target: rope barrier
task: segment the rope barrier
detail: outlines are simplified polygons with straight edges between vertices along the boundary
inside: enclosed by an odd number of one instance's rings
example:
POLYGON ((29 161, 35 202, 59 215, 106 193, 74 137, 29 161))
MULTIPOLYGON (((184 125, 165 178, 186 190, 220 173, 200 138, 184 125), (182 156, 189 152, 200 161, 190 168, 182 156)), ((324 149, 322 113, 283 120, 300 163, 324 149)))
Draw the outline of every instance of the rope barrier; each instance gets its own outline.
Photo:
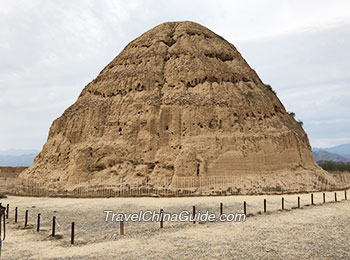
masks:
POLYGON ((68 228, 70 231, 71 225, 72 224, 68 224, 68 225, 64 227, 65 226, 60 225, 57 219, 57 217, 55 220, 58 227, 64 230, 65 232, 68 228))
POLYGON ((296 205, 297 201, 297 198, 294 199, 296 200, 289 200, 288 198, 288 201, 285 197, 284 200, 284 201, 291 204, 295 203, 296 205))
POLYGON ((297 202, 298 196, 291 198, 289 197, 288 199, 288 197, 284 199, 288 202, 291 203, 297 202))

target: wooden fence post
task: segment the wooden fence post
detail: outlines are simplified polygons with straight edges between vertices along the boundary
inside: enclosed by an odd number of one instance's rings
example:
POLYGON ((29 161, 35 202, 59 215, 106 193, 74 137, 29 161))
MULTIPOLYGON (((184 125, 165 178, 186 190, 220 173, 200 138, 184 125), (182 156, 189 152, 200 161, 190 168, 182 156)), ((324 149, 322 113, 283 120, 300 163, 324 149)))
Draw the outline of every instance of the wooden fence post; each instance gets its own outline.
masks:
POLYGON ((345 189, 344 193, 344 197, 346 201, 347 199, 347 191, 345 189))
POLYGON ((28 210, 26 210, 25 213, 25 225, 23 226, 27 227, 28 221, 28 210))
POLYGON ((15 211, 15 223, 17 223, 18 209, 16 206, 15 211))
POLYGON ((197 223, 196 222, 195 219, 196 213, 195 206, 193 206, 193 224, 197 223))
POLYGON ((326 203, 326 196, 324 192, 323 195, 323 203, 326 203))
POLYGON ((56 218, 57 217, 53 216, 52 227, 52 237, 55 237, 55 232, 56 218))
POLYGON ((337 193, 335 191, 335 202, 337 202, 337 193))
POLYGON ((161 209, 160 212, 160 228, 163 228, 163 209, 161 209))
POLYGON ((267 209, 266 206, 266 199, 264 199, 264 212, 265 214, 267 209))
POLYGON ((284 210, 284 197, 282 197, 282 210, 284 210))
POLYGON ((223 203, 220 203, 220 217, 223 213, 223 203))
POLYGON ((75 222, 72 222, 71 227, 71 243, 73 246, 74 242, 74 237, 75 233, 74 235, 75 229, 75 222))
POLYGON ((122 219, 120 222, 120 235, 124 235, 124 222, 122 219))
POLYGON ((314 205, 314 194, 312 192, 311 197, 311 205, 314 205))
POLYGON ((37 222, 37 232, 41 231, 40 230, 40 213, 38 213, 37 222))
POLYGON ((246 215, 247 214, 246 205, 246 201, 244 201, 243 204, 244 214, 246 215))
POLYGON ((300 197, 298 195, 298 208, 300 208, 300 197))

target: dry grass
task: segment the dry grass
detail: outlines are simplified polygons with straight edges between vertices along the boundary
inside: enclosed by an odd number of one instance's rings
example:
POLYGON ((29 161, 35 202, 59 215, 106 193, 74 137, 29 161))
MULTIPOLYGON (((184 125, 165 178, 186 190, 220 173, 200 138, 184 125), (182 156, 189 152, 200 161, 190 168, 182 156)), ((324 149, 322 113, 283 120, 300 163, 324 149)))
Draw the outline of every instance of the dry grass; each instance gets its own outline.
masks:
MULTIPOLYGON (((3 248, 3 254, 6 259, 150 259, 191 259, 195 258, 208 259, 238 259, 242 258, 291 259, 344 259, 349 257, 348 249, 350 245, 350 202, 328 203, 322 206, 322 194, 316 192, 313 199, 317 205, 293 210, 289 210, 296 206, 297 196, 301 196, 302 206, 309 202, 310 194, 284 195, 286 211, 279 211, 281 204, 281 196, 276 195, 262 196, 197 197, 185 198, 134 198, 88 199, 11 197, 2 200, 3 205, 10 203, 12 211, 16 205, 19 209, 19 224, 13 224, 13 211, 10 212, 9 229, 3 248), (105 224, 103 209, 109 209, 121 212, 136 212, 141 209, 163 209, 169 212, 176 212, 186 209, 191 211, 193 204, 198 209, 219 213, 219 202, 224 203, 224 212, 243 212, 243 201, 247 201, 248 220, 244 223, 205 223, 193 225, 192 223, 164 223, 164 229, 159 230, 159 223, 126 223, 125 228, 126 236, 119 237, 119 224, 105 224), (56 215, 59 225, 56 232, 60 239, 55 239, 50 236, 52 215, 56 215), (69 242, 71 221, 76 221, 76 245, 71 246, 69 242), (29 210, 30 229, 16 228, 23 226, 25 209, 29 210), (36 215, 40 211, 42 218, 41 231, 38 235, 35 227, 36 215), (267 199, 268 214, 263 213, 263 199, 267 199)), ((327 200, 334 198, 334 193, 327 193, 327 200)), ((338 193, 338 200, 342 199, 342 193, 338 193)))

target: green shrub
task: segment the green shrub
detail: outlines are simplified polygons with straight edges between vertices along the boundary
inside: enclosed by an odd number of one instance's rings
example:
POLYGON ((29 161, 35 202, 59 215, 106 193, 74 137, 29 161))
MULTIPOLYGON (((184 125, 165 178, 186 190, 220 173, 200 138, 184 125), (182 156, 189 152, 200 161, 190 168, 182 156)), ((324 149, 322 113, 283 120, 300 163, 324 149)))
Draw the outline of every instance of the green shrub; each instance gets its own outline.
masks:
POLYGON ((288 112, 288 114, 292 116, 294 119, 296 115, 294 112, 293 112, 288 112))
POLYGON ((276 95, 278 94, 273 90, 274 89, 270 86, 272 85, 266 84, 265 85, 267 88, 268 89, 273 93, 276 95))
POLYGON ((327 171, 341 171, 339 172, 349 171, 350 173, 350 163, 339 162, 327 161, 322 161, 317 163, 321 166, 320 167, 327 171))

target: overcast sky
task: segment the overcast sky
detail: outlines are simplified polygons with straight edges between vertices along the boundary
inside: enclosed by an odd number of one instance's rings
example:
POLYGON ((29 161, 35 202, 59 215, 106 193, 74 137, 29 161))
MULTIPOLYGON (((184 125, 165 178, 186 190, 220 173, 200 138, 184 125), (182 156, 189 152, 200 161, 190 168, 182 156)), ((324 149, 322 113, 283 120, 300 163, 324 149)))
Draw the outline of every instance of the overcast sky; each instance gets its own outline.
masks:
POLYGON ((313 147, 326 147, 350 142, 350 1, 295 0, 291 1, 272 0, 212 1, 115 1, 43 0, 32 1, 0 0, 0 150, 9 149, 41 149, 46 140, 49 128, 53 120, 60 116, 67 107, 74 103, 84 86, 97 76, 100 71, 123 49, 126 44, 144 32, 161 23, 168 21, 191 20, 199 23, 207 27, 235 45, 247 61, 257 72, 263 81, 273 87, 288 111, 295 111, 297 119, 301 119, 313 147))

